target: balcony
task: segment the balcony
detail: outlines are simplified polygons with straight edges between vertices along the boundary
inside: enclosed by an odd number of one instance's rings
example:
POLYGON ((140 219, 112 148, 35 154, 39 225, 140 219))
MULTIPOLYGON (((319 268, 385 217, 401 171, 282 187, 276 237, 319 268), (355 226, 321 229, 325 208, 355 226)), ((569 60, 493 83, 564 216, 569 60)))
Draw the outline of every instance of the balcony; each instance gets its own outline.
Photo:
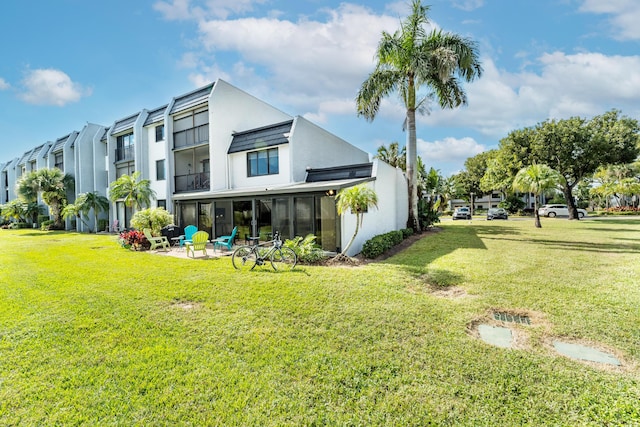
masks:
POLYGON ((120 147, 116 148, 115 156, 116 162, 122 161, 133 160, 134 160, 135 154, 134 148, 133 144, 128 146, 120 147))
POLYGON ((199 173, 196 173, 184 175, 175 175, 175 193, 191 192, 196 191, 208 191, 210 188, 210 172, 203 172, 199 173))
POLYGON ((209 125, 205 124, 197 127, 173 133, 174 143, 174 149, 177 149, 192 146, 208 143, 209 139, 209 125))

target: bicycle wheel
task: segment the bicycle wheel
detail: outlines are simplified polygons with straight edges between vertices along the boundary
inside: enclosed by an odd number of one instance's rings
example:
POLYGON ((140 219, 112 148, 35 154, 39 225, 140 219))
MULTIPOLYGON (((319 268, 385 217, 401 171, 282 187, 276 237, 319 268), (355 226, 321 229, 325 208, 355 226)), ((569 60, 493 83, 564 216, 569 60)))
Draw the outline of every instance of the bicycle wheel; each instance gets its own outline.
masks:
POLYGON ((272 254, 270 260, 273 268, 277 271, 281 271, 292 270, 295 266, 297 262, 297 258, 295 252, 291 249, 287 247, 283 247, 275 250, 272 254))
POLYGON ((235 250, 232 256, 232 263, 235 269, 243 271, 247 271, 252 270, 255 266, 257 262, 257 257, 253 247, 247 246, 241 246, 235 250))

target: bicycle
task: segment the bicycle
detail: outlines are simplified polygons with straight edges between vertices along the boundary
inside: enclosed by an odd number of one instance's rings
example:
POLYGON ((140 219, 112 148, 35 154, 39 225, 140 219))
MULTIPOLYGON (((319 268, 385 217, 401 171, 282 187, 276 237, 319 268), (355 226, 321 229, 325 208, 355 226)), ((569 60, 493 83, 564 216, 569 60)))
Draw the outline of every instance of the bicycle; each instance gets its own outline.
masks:
POLYGON ((232 259, 232 263, 235 269, 240 270, 253 270, 256 265, 264 265, 267 260, 271 263, 273 269, 277 271, 292 270, 295 266, 297 262, 297 257, 295 253, 291 248, 283 247, 283 243, 280 238, 279 232, 275 231, 273 240, 262 244, 258 243, 251 245, 244 245, 239 247, 233 252, 232 259), (272 246, 267 249, 264 245, 272 242, 272 246))

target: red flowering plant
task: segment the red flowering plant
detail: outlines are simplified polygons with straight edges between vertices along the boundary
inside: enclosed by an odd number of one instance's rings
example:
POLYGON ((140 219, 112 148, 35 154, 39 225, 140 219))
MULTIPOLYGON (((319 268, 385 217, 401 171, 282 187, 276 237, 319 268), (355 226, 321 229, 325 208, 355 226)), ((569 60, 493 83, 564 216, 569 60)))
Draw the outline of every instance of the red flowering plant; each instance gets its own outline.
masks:
POLYGON ((120 244, 125 248, 130 248, 136 250, 144 250, 150 248, 150 242, 146 238, 142 232, 137 230, 131 230, 120 233, 119 238, 120 244))

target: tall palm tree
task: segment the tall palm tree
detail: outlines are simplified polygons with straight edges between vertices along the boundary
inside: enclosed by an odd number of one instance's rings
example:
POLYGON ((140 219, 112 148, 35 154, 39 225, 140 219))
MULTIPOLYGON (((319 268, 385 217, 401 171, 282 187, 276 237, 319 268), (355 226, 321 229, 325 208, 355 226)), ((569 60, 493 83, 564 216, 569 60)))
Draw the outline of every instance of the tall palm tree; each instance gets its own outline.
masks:
POLYGON ((538 209, 538 199, 541 194, 548 190, 556 187, 560 181, 561 177, 559 173, 548 166, 543 164, 532 164, 530 166, 520 169, 516 175, 513 182, 513 189, 520 192, 534 193, 534 207, 535 221, 534 223, 536 228, 541 228, 541 224, 538 209))
POLYGON ((109 199, 114 202, 118 200, 123 199, 124 204, 130 208, 140 209, 144 206, 148 207, 151 203, 151 198, 155 197, 156 193, 150 186, 150 180, 146 179, 140 179, 140 172, 136 171, 131 175, 124 175, 111 183, 109 191, 109 199))
POLYGON ((425 27, 429 22, 427 15, 430 6, 423 6, 420 0, 413 0, 411 13, 401 24, 401 28, 393 34, 383 32, 376 53, 376 68, 362 85, 356 97, 358 115, 363 116, 371 122, 377 115, 382 99, 394 92, 398 92, 406 110, 405 126, 407 130, 406 150, 407 154, 407 172, 409 195, 409 215, 408 226, 420 232, 420 225, 418 219, 417 162, 416 111, 423 113, 427 110, 426 101, 436 98, 441 108, 454 108, 467 103, 466 94, 459 79, 471 81, 482 74, 476 43, 469 39, 458 35, 438 30, 427 31, 425 27), (418 91, 423 87, 427 87, 427 93, 419 99, 418 91))
POLYGON ((364 215, 370 207, 377 207, 378 201, 378 197, 374 190, 368 187, 364 184, 360 184, 355 186, 343 189, 339 191, 336 197, 336 205, 338 214, 341 215, 349 211, 356 216, 356 225, 354 233, 350 240, 340 254, 346 257, 346 253, 353 243, 362 225, 364 215))
POLYGON ((388 148, 384 145, 378 147, 375 157, 381 160, 394 167, 397 167, 404 171, 406 170, 406 152, 405 147, 399 148, 399 143, 395 141, 390 143, 388 148))
POLYGON ((67 191, 73 187, 74 181, 73 177, 68 174, 64 174, 60 169, 56 168, 49 169, 45 168, 29 172, 20 179, 17 186, 17 191, 20 196, 28 201, 33 201, 37 200, 37 195, 41 193, 42 199, 49 208, 50 213, 54 221, 53 226, 58 229, 62 229, 62 210, 67 203, 67 191))

